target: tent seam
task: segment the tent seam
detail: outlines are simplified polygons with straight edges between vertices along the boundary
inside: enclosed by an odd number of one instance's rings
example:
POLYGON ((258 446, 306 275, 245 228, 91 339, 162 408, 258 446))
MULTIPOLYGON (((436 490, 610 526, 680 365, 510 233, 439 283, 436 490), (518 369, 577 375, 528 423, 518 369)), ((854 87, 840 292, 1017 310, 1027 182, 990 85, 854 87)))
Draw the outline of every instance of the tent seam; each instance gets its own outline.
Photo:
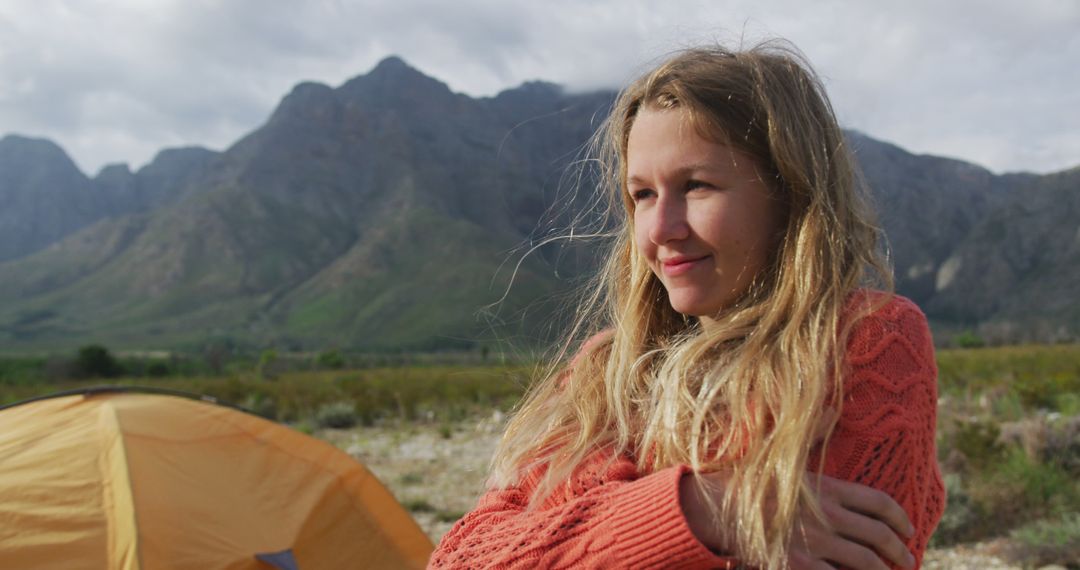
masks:
MULTIPOLYGON (((133 485, 127 455, 126 442, 120 424, 116 409, 109 400, 103 400, 103 407, 107 409, 108 413, 109 424, 118 443, 122 457, 122 464, 131 500, 129 516, 134 530, 133 545, 137 570, 141 570, 143 566, 141 554, 138 520, 135 504, 133 485)), ((114 565, 116 561, 111 559, 113 555, 112 545, 110 544, 109 553, 110 563, 114 565)), ((116 482, 112 477, 108 477, 109 485, 115 488, 116 482)), ((111 492, 115 499, 115 489, 111 492)), ((115 519, 111 523, 115 526, 115 519)))

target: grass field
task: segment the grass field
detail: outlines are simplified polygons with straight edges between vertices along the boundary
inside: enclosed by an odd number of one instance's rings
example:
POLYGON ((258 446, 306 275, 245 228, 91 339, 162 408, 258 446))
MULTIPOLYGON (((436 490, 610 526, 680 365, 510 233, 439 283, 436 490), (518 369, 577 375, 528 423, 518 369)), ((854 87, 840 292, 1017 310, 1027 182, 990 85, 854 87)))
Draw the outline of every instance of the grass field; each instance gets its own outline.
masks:
MULTIPOLYGON (((482 489, 486 466, 504 418, 525 391, 533 369, 532 365, 449 364, 421 358, 368 359, 358 368, 347 369, 355 360, 319 357, 294 358, 263 354, 211 376, 174 358, 165 366, 154 366, 153 360, 121 362, 130 374, 109 380, 48 377, 49 359, 11 358, 0 360, 0 404, 97 383, 150 386, 209 395, 330 440, 370 465, 435 539, 473 503, 482 489), (318 370, 320 364, 335 368, 318 370)), ((999 555, 1025 567, 1055 563, 1077 568, 1080 553, 1080 345, 943 350, 938 353, 939 383, 938 451, 949 494, 946 512, 931 545, 938 548, 991 543, 999 555)))

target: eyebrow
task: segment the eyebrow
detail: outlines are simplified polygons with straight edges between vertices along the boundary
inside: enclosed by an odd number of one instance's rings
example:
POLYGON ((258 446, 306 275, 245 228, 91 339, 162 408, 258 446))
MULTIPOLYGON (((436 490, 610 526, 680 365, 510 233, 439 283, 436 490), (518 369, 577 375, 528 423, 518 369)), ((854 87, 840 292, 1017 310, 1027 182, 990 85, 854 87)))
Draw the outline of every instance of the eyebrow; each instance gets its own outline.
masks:
MULTIPOLYGON (((703 163, 696 163, 683 166, 673 172, 677 175, 686 175, 692 172, 713 172, 717 171, 707 163, 701 162, 703 163)), ((647 185, 644 179, 636 175, 632 175, 627 178, 627 184, 647 185)))

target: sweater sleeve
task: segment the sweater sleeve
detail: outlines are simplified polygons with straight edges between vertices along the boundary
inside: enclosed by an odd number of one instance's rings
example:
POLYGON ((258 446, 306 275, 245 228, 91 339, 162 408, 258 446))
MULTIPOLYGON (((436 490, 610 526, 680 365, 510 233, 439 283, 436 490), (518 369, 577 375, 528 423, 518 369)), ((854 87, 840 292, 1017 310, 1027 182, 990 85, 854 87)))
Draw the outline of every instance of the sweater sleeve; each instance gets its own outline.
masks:
POLYGON ((827 451, 826 474, 872 487, 887 493, 904 508, 917 532, 906 543, 920 566, 927 544, 943 513, 945 500, 944 486, 937 462, 935 440, 937 393, 937 372, 930 332, 924 315, 912 302, 902 297, 894 297, 888 304, 856 324, 848 341, 846 360, 848 365, 841 416, 827 451))
POLYGON ((443 538, 430 559, 428 568, 671 568, 694 569, 735 567, 734 561, 716 556, 697 540, 690 530, 679 504, 679 481, 689 468, 673 467, 640 477, 633 463, 625 459, 606 461, 601 457, 588 462, 555 497, 530 510, 527 505, 541 473, 536 472, 523 480, 519 486, 488 491, 480 500, 476 508, 460 520, 443 538))

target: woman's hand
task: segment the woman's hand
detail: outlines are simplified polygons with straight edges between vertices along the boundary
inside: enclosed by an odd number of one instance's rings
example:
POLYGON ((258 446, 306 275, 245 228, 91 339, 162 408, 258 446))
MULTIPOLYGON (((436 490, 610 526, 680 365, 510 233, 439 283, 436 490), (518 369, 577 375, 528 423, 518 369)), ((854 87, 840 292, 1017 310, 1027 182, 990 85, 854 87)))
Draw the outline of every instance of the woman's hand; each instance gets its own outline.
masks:
POLYGON ((883 558, 903 568, 914 568, 915 558, 899 537, 909 538, 914 534, 914 529, 903 509, 888 494, 866 486, 825 476, 821 477, 818 499, 824 514, 832 529, 825 528, 811 513, 802 513, 789 550, 789 559, 793 568, 830 569, 837 565, 858 569, 888 570, 883 558))
MULTIPOLYGON (((810 512, 800 513, 788 552, 789 563, 792 570, 828 570, 840 566, 862 570, 888 570, 885 559, 903 568, 913 568, 915 560, 899 537, 911 537, 914 530, 904 510, 887 494, 866 486, 822 475, 819 485, 812 483, 812 488, 818 491, 821 508, 831 528, 825 526, 810 512)), ((692 476, 684 476, 680 486, 680 501, 692 532, 711 550, 739 557, 730 544, 729 529, 717 529, 711 517, 702 491, 711 493, 715 502, 721 501, 725 475, 721 473, 705 473, 706 490, 695 484, 692 476)))

